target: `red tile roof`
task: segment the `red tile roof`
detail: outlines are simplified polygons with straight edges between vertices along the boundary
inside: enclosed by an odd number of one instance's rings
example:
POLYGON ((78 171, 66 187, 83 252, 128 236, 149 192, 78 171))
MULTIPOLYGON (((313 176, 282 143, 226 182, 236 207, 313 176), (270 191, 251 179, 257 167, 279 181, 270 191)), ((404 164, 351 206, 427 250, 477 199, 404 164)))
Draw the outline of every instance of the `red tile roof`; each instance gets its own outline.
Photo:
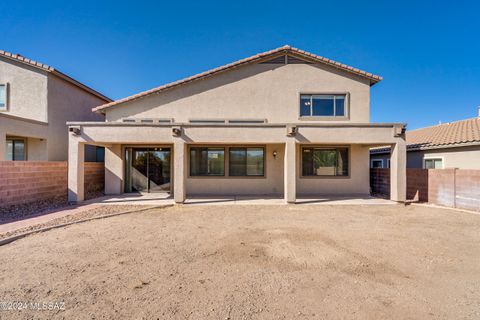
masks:
POLYGON ((272 50, 254 55, 207 71, 193 76, 160 86, 131 96, 102 105, 93 109, 95 111, 101 111, 105 109, 125 102, 134 100, 153 94, 157 94, 172 88, 195 81, 207 78, 243 65, 264 61, 269 58, 285 54, 288 54, 294 56, 316 63, 322 63, 342 70, 351 73, 364 77, 370 80, 371 85, 372 85, 382 80, 382 77, 361 70, 305 51, 287 45, 272 50))
POLYGON ((453 122, 438 125, 414 130, 406 132, 406 141, 409 148, 423 148, 443 146, 448 146, 458 144, 473 143, 480 142, 480 117, 453 122))
POLYGON ((2 57, 37 68, 53 74, 74 85, 107 102, 111 102, 112 100, 95 90, 89 87, 74 79, 50 66, 27 58, 19 54, 14 54, 1 50, 0 51, 0 57, 2 57))
MULTIPOLYGON (((406 138, 407 150, 430 149, 446 148, 468 144, 480 144, 480 117, 468 119, 436 125, 436 126, 427 127, 409 131, 406 132, 406 138)), ((372 153, 386 153, 390 152, 390 146, 374 147, 370 149, 372 153)))

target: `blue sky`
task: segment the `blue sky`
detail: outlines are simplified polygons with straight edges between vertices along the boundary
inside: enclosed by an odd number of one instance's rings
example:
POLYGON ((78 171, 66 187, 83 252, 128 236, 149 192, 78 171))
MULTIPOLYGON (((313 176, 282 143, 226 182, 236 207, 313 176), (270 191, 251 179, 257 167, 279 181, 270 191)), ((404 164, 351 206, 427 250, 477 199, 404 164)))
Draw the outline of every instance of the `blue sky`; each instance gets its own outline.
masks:
POLYGON ((419 1, 314 1, 310 2, 272 1, 138 1, 126 3, 111 1, 1 1, 0 6, 0 49, 23 55, 50 65, 115 99, 120 98, 264 51, 288 44, 382 76, 384 80, 372 88, 372 122, 407 122, 409 129, 445 122, 474 117, 480 104, 480 6, 477 1, 419 1))

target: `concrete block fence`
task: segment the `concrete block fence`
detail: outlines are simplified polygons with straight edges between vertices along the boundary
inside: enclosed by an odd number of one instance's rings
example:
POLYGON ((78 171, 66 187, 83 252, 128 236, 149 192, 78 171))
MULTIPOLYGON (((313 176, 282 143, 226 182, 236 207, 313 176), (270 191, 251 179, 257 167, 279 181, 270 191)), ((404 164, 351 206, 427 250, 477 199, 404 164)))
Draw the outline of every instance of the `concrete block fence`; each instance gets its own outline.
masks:
MULTIPOLYGON (((440 205, 457 208, 480 211, 480 170, 452 169, 407 169, 407 200, 412 200, 422 202, 427 202, 440 205)), ((381 194, 389 197, 390 169, 375 168, 370 170, 370 180, 371 190, 373 194, 381 194)))
MULTIPOLYGON (((0 161, 0 207, 45 201, 56 199, 63 199, 67 200, 68 181, 67 180, 67 162, 41 161, 0 161)), ((87 195, 98 195, 104 188, 104 163, 85 163, 85 189, 87 195)))

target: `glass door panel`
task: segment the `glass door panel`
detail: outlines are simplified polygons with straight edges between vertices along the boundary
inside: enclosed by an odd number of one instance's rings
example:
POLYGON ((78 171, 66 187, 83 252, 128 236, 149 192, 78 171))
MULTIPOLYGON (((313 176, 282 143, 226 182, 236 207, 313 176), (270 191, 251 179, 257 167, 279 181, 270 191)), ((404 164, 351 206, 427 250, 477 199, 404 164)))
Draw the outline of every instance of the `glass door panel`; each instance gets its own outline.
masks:
POLYGON ((132 191, 148 191, 148 174, 147 176, 148 168, 148 150, 133 149, 132 155, 131 176, 131 186, 132 191))
POLYGON ((162 148, 157 150, 149 151, 149 191, 151 192, 166 191, 170 191, 170 149, 162 148))
POLYGON ((126 166, 125 171, 126 175, 125 184, 125 192, 170 192, 170 168, 171 152, 170 148, 127 148, 125 154, 125 158, 126 166))

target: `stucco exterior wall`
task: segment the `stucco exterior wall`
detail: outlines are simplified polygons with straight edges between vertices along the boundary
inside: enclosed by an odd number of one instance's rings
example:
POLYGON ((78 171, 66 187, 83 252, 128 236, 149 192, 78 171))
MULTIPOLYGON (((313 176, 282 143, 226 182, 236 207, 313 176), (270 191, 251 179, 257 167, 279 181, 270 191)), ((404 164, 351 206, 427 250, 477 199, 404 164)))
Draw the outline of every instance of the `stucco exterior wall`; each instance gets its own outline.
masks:
MULTIPOLYGON (((449 168, 468 169, 480 169, 480 145, 478 146, 459 147, 440 149, 413 151, 407 151, 407 168, 423 168, 423 160, 426 158, 442 158, 445 169, 449 168)), ((386 164, 386 159, 390 159, 390 154, 373 154, 370 159, 384 159, 384 169, 386 164)))
POLYGON ((0 160, 5 160, 5 136, 14 136, 26 138, 27 146, 27 160, 47 161, 58 161, 67 160, 68 154, 68 138, 66 121, 103 121, 105 116, 91 112, 92 108, 106 102, 106 101, 58 77, 52 73, 21 63, 0 57, 0 83, 8 83, 7 103, 8 107, 6 111, 0 111, 0 160))
POLYGON ((8 83, 8 107, 7 111, 0 111, 0 114, 4 113, 14 116, 36 121, 47 122, 47 72, 16 62, 0 57, 0 83, 4 84, 8 83))
POLYGON ((298 146, 297 155, 297 193, 299 196, 316 195, 367 195, 370 193, 369 178, 369 148, 361 145, 350 145, 349 150, 350 154, 349 159, 349 177, 302 177, 301 172, 301 151, 300 146, 298 146))
MULTIPOLYGON (((265 177, 230 177, 227 175, 224 177, 190 177, 187 169, 188 175, 186 181, 186 191, 187 195, 275 195, 282 196, 284 189, 283 181, 284 169, 283 163, 284 151, 284 144, 270 144, 265 146, 265 177), (277 150, 277 155, 274 159, 273 152, 277 150)), ((225 171, 228 175, 228 159, 226 159, 226 166, 225 171)), ((189 152, 186 156, 189 157, 189 152)))
POLYGON ((106 121, 119 121, 123 118, 173 118, 175 122, 186 123, 191 119, 266 119, 270 123, 315 122, 299 118, 300 103, 299 98, 301 93, 349 93, 349 119, 334 121, 343 122, 368 123, 370 118, 369 102, 370 88, 369 81, 365 79, 334 68, 321 65, 297 64, 254 64, 235 69, 208 79, 185 85, 175 89, 133 101, 106 110, 106 121))
POLYGON ((49 138, 48 159, 54 161, 66 160, 68 156, 68 138, 66 121, 104 121, 104 116, 90 111, 93 107, 104 103, 103 100, 53 75, 49 75, 48 82, 48 106, 49 138))

